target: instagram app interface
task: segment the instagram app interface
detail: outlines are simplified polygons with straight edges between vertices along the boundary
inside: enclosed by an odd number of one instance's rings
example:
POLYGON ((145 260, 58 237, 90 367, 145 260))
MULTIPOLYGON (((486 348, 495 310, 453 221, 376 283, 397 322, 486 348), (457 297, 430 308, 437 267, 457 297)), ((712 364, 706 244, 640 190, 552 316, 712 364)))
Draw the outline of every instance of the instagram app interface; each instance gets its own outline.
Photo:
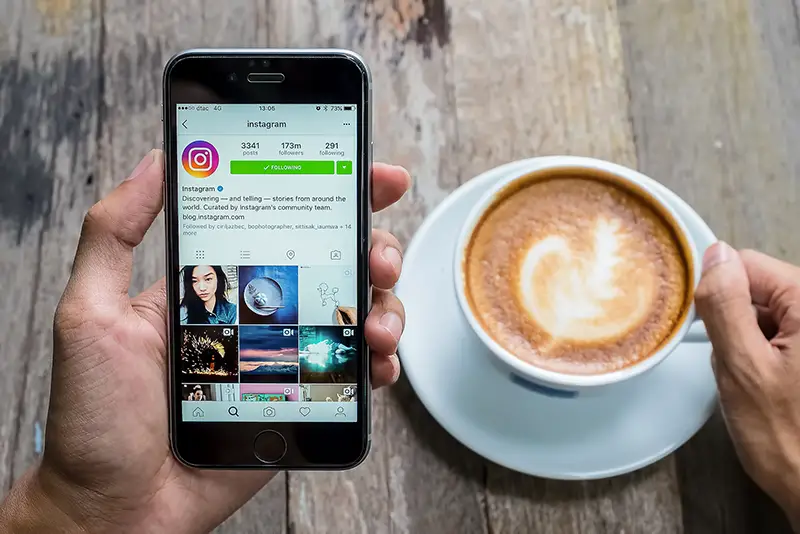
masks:
POLYGON ((258 104, 178 104, 177 108, 179 256, 178 298, 182 420, 195 422, 268 421, 351 422, 357 421, 356 398, 358 370, 357 313, 357 105, 258 104))

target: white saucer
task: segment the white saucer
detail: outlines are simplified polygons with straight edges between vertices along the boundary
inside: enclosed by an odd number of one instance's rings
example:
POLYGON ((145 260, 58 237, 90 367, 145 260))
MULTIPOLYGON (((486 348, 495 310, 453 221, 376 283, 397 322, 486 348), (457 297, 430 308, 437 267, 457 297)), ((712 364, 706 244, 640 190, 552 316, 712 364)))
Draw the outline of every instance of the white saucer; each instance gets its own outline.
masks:
MULTIPOLYGON (((698 431, 712 414, 716 403, 716 388, 710 362, 711 346, 707 343, 684 343, 652 372, 598 394, 573 398, 556 398, 532 391, 501 369, 467 324, 456 300, 452 270, 455 241, 467 214, 486 189, 507 173, 518 172, 528 163, 527 159, 495 168, 469 181, 444 200, 424 221, 405 253, 402 278, 395 291, 406 307, 407 323, 398 352, 408 379, 427 410, 453 436, 473 451, 496 463, 519 472, 554 479, 598 479, 622 474, 650 465, 677 449, 698 431)), ((684 218, 701 252, 717 240, 703 220, 676 195, 659 184, 659 188, 684 218)))

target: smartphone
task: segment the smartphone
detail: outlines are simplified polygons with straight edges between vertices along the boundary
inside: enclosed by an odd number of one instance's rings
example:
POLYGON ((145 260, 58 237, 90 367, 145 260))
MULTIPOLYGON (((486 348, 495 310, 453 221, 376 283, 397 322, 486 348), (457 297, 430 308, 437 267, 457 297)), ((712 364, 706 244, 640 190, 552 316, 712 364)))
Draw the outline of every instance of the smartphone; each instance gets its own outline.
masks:
POLYGON ((206 49, 181 52, 166 64, 163 81, 163 114, 166 169, 165 194, 169 344, 170 440, 175 457, 187 465, 200 468, 266 468, 332 470, 351 468, 366 458, 370 443, 370 406, 369 355, 363 332, 370 301, 368 262, 371 230, 371 82, 368 67, 355 53, 344 50, 206 49))

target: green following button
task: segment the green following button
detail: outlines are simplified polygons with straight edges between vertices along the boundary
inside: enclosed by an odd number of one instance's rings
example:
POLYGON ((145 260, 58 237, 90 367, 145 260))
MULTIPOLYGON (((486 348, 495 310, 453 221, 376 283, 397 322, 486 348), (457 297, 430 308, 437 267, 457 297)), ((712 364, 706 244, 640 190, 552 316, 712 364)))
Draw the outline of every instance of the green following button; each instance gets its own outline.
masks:
POLYGON ((297 161, 259 160, 231 160, 230 165, 230 173, 233 175, 260 175, 267 174, 271 175, 300 174, 315 175, 336 174, 336 166, 334 161, 304 160, 297 161))

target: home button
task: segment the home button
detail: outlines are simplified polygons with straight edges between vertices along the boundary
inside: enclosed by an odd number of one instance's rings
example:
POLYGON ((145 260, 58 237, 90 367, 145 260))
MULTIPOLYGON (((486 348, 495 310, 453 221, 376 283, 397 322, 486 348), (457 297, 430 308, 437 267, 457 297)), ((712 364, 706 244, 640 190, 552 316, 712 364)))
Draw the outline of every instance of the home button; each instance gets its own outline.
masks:
POLYGON ((260 461, 268 464, 275 463, 281 460, 287 451, 287 445, 286 441, 280 433, 271 430, 267 430, 258 434, 254 441, 254 454, 260 461))

